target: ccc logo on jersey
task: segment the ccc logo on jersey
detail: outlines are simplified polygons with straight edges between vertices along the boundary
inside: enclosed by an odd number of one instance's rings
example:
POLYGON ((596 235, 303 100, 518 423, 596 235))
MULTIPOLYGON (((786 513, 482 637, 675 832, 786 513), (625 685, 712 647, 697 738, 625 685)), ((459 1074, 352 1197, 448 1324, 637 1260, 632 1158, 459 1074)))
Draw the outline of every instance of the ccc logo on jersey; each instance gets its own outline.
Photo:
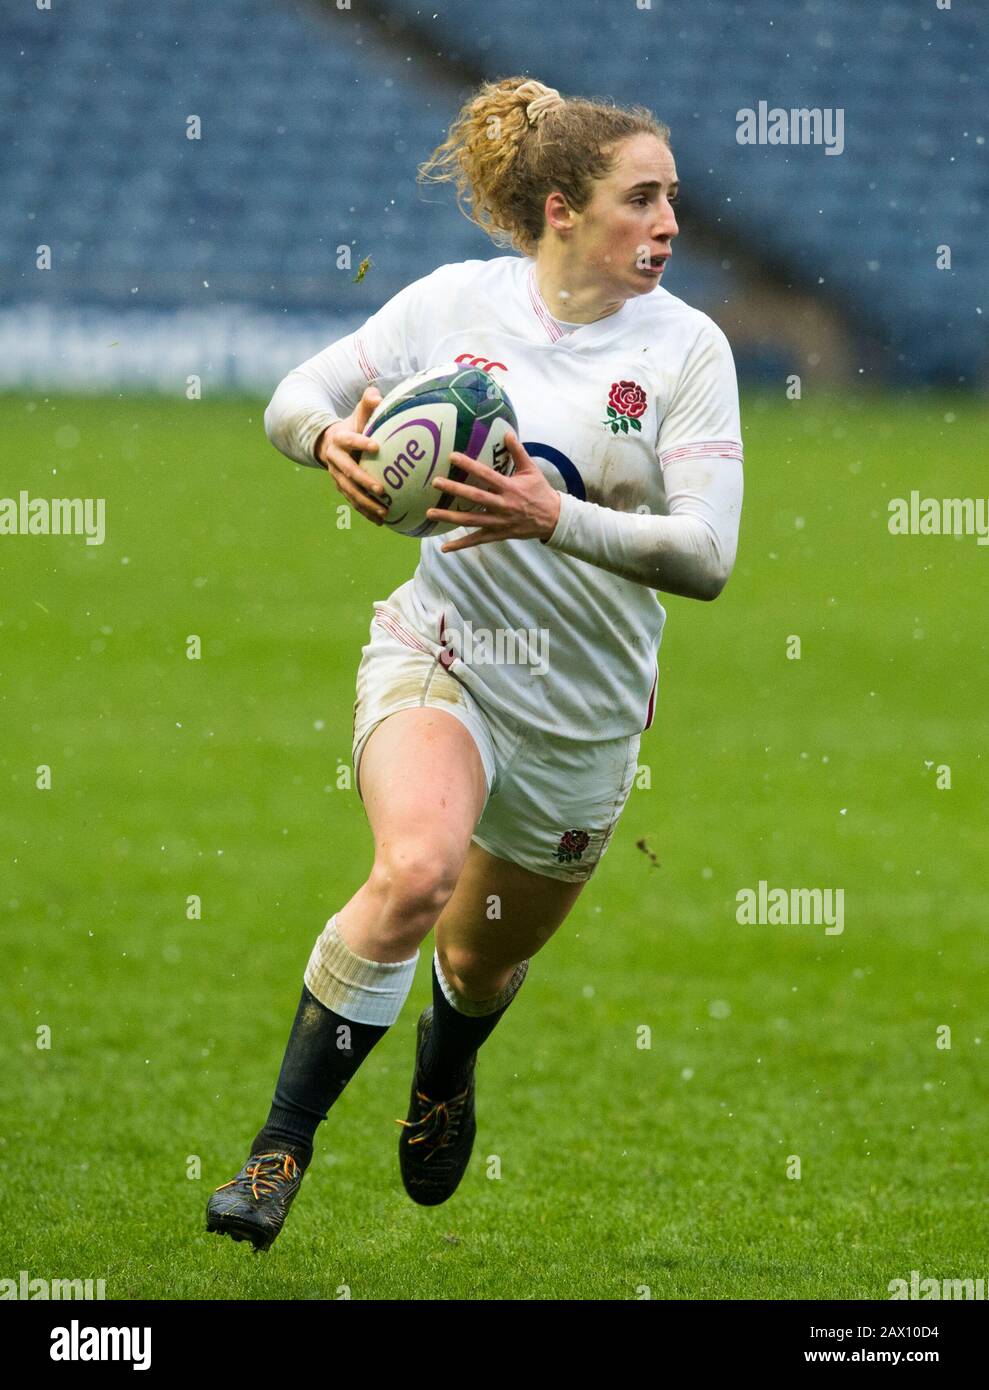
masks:
POLYGON ((506 364, 499 361, 491 361, 481 356, 477 356, 465 351, 455 359, 457 364, 473 367, 489 372, 498 369, 508 372, 506 364))

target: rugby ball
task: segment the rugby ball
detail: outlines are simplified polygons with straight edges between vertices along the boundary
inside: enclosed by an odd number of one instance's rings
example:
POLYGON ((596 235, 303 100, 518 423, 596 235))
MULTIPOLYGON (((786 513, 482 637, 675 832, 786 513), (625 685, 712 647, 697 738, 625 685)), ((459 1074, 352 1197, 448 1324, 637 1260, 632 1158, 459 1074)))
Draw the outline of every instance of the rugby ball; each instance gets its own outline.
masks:
POLYGON ((361 452, 357 464, 383 484, 387 495, 380 499, 388 510, 383 524, 400 534, 420 538, 456 530, 456 523, 426 518, 426 512, 431 506, 449 510, 478 511, 478 504, 431 486, 433 477, 445 477, 475 485, 475 480, 448 460, 452 450, 474 458, 508 476, 515 467, 504 441, 505 431, 518 429, 516 415, 507 394, 488 372, 450 362, 426 369, 397 385, 377 406, 362 433, 380 443, 377 453, 361 452))

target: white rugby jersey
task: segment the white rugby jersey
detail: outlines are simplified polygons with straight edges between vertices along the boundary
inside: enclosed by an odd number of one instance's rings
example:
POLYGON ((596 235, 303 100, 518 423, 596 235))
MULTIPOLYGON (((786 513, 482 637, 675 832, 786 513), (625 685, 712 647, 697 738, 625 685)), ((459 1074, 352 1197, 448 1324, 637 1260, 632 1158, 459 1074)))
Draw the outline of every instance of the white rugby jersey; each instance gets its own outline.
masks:
POLYGON ((505 256, 447 264, 400 291, 359 329, 302 364, 281 382, 264 416, 269 438, 284 454, 313 467, 315 439, 331 421, 349 416, 370 384, 386 393, 414 372, 454 360, 482 367, 500 380, 516 412, 521 443, 561 496, 560 517, 551 538, 491 542, 444 555, 440 547, 465 529, 423 539, 415 574, 388 599, 401 616, 392 626, 413 645, 436 654, 479 700, 539 729, 580 740, 602 740, 640 732, 653 721, 657 679, 657 654, 666 615, 654 589, 714 598, 734 563, 742 495, 742 448, 735 367, 726 337, 711 319, 658 286, 609 316, 569 330, 551 315, 540 293, 532 258, 505 256))

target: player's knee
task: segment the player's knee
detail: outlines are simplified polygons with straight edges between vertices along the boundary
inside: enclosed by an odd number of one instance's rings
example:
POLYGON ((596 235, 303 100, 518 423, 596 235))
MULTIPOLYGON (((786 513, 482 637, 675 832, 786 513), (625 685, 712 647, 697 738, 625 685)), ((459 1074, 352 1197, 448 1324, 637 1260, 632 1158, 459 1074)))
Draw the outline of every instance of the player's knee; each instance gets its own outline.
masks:
POLYGON ((406 842, 377 854, 368 884, 381 897, 386 930, 419 932, 420 937, 430 929, 452 894, 460 867, 433 846, 406 842))
POLYGON ((511 965, 500 966, 482 957, 470 948, 451 944, 438 945, 437 950, 444 977, 456 992, 472 1002, 480 1002, 496 996, 509 981, 515 968, 511 965))

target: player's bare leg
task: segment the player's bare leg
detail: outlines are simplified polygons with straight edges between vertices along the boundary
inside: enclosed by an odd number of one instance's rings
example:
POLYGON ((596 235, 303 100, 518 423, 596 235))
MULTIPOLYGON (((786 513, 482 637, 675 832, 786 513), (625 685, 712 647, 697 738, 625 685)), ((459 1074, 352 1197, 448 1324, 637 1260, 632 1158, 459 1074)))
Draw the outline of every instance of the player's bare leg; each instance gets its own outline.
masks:
POLYGON ((314 946, 267 1122, 252 1142, 250 1156, 237 1177, 214 1192, 207 1207, 207 1228, 267 1249, 279 1232, 310 1160, 316 1129, 355 1072, 398 1015, 412 983, 420 945, 453 892, 467 856, 472 832, 488 794, 483 765, 475 742, 460 721, 446 711, 421 707, 389 714, 368 738, 360 763, 360 788, 375 840, 375 860, 367 881, 329 922, 314 946))
POLYGON ((360 764, 360 790, 375 842, 375 859, 369 878, 337 915, 341 934, 356 954, 383 961, 405 960, 413 952, 434 924, 455 889, 471 845, 470 838, 486 800, 486 780, 481 757, 473 739, 457 718, 436 708, 418 708, 396 712, 379 724, 367 741, 360 764))
POLYGON ((422 1205, 437 1205, 453 1194, 468 1164, 475 1134, 475 1067, 477 1051, 496 1026, 523 982, 530 958, 542 948, 565 919, 585 884, 565 882, 535 873, 494 856, 472 842, 455 889, 436 922, 432 1005, 420 1016, 410 1106, 398 1147, 403 1181, 409 1196, 422 1205), (491 902, 498 904, 498 916, 492 920, 491 902))
POLYGON ((448 982, 468 999, 479 1001, 489 998, 507 984, 518 964, 537 954, 567 917, 587 881, 572 883, 538 874, 492 855, 472 841, 457 885, 435 924, 436 951, 448 982), (490 899, 497 899, 500 915, 496 921, 490 920, 490 899))

